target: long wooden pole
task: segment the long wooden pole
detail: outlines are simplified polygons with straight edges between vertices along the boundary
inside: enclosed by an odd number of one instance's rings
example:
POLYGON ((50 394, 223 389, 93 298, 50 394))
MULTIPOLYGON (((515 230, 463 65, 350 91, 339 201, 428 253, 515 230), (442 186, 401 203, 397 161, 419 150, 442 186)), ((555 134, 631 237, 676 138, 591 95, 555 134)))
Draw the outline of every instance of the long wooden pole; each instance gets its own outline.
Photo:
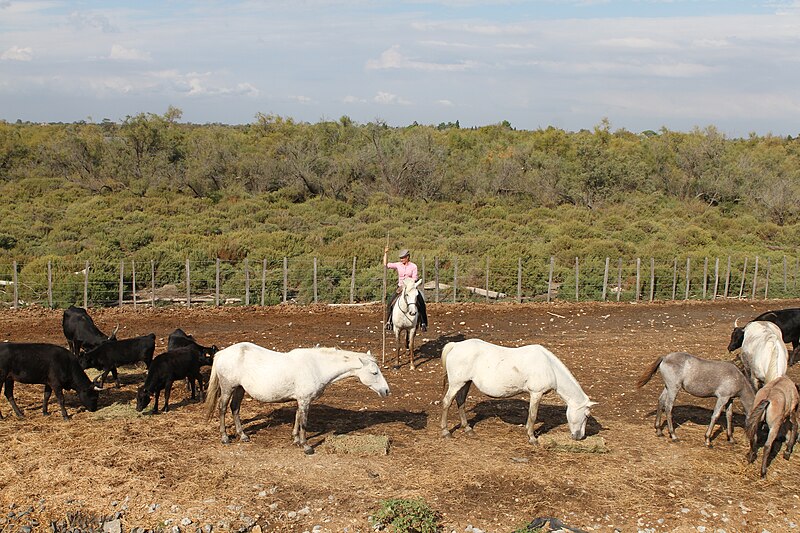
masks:
MULTIPOLYGON (((382 366, 385 365, 386 332, 387 299, 387 269, 385 265, 383 265, 383 291, 382 295, 383 309, 383 313, 381 318, 382 342, 382 366)), ((384 252, 385 254, 389 246, 389 233, 387 230, 386 241, 386 245, 384 252)), ((380 262, 383 263, 383 255, 380 262)))

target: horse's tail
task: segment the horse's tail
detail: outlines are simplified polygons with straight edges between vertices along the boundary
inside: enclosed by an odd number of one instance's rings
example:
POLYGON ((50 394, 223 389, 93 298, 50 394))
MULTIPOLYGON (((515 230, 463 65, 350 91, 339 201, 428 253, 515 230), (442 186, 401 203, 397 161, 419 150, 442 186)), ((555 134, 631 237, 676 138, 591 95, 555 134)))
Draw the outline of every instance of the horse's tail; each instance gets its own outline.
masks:
POLYGON ((455 347, 455 344, 451 342, 446 344, 442 351, 441 360, 443 372, 442 383, 442 395, 446 394, 448 387, 448 378, 446 362, 446 357, 449 352, 455 347))
POLYGON ((748 439, 752 440, 756 434, 760 424, 765 416, 765 412, 771 402, 767 399, 763 399, 759 404, 755 406, 746 418, 746 424, 745 428, 748 439))
POLYGON ((647 384, 652 377, 658 369, 660 365, 663 360, 663 356, 656 359, 640 376, 637 380, 636 383, 637 388, 640 388, 647 384))
POLYGON ((212 365, 210 377, 207 388, 205 404, 206 416, 206 420, 210 420, 213 416, 218 406, 221 389, 219 382, 217 371, 216 359, 212 365))

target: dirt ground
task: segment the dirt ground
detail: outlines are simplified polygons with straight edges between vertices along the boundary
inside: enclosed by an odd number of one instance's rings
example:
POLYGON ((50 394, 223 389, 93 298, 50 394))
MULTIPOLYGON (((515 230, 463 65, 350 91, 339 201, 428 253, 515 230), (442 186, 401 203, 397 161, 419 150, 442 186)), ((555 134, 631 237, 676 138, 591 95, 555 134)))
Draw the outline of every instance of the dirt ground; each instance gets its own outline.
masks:
MULTIPOLYGON (((385 498, 422 498, 442 514, 445 527, 460 532, 468 525, 490 532, 509 532, 540 516, 554 516, 588 531, 788 531, 800 524, 800 457, 774 457, 765 480, 759 478, 757 464, 747 464, 741 405, 736 402, 735 443, 729 445, 719 425, 711 449, 704 447, 703 436, 714 402, 680 394, 674 411, 679 441, 658 438, 652 428, 654 409, 662 384, 658 375, 640 391, 632 384, 648 363, 670 351, 686 351, 705 358, 732 359, 726 350, 735 317, 751 318, 768 309, 800 306, 800 301, 731 301, 711 303, 453 304, 430 304, 431 329, 418 344, 421 362, 416 372, 407 367, 383 370, 392 392, 383 400, 354 379, 332 385, 309 411, 309 435, 318 452, 308 457, 290 443, 294 404, 267 405, 246 398, 241 413, 252 442, 221 445, 216 420, 206 422, 201 404, 190 401, 182 385, 174 388, 171 413, 135 418, 98 421, 80 407, 74 392, 66 393, 71 422, 41 415, 42 386, 16 385, 16 398, 26 418, 14 419, 6 400, 0 401, 3 460, 0 464, 0 501, 4 513, 10 504, 35 506, 43 519, 53 519, 78 509, 104 515, 122 510, 124 527, 150 527, 192 519, 190 529, 210 523, 217 530, 255 521, 266 530, 289 531, 369 531, 368 518, 385 498), (524 428, 528 398, 493 400, 472 389, 466 407, 476 429, 472 438, 457 430, 452 440, 440 438, 442 371, 439 356, 445 342, 475 337, 510 346, 539 343, 551 349, 569 367, 592 400, 597 401, 586 434, 604 437, 610 454, 585 454, 549 451, 528 444, 524 428), (364 456, 327 453, 322 442, 335 434, 388 435, 392 444, 387 456, 364 456)), ((155 332, 158 352, 164 350, 169 332, 179 326, 205 344, 229 345, 244 340, 279 350, 318 344, 381 354, 380 305, 368 307, 303 307, 92 310, 97 325, 108 332, 119 322, 119 338, 155 332)), ((65 343, 61 330, 61 312, 44 310, 0 311, 0 340, 65 343)), ((145 369, 141 366, 123 374, 123 388, 108 387, 101 393, 100 404, 135 403, 136 388, 143 382, 145 369)), ((550 392, 539 411, 540 433, 567 434, 565 406, 550 392)), ((450 410, 451 429, 457 422, 455 407, 450 410)), ((789 377, 798 380, 798 366, 789 369, 789 377)), ((394 341, 387 338, 388 355, 394 341)))

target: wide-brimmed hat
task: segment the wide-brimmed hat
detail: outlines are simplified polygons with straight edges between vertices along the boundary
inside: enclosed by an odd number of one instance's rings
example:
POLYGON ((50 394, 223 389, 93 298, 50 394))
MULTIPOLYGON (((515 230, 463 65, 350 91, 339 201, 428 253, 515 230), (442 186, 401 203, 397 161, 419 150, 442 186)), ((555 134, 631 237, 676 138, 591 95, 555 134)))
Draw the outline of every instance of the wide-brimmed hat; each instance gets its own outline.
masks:
POLYGON ((410 253, 408 249, 401 249, 398 255, 399 258, 402 258, 410 255, 410 253))

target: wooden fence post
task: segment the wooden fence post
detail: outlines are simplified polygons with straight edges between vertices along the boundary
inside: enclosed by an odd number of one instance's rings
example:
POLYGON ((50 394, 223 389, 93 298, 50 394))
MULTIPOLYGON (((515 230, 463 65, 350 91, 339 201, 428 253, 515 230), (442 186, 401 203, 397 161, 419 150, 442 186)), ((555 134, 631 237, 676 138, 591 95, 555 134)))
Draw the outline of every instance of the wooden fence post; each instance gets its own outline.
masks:
POLYGON ((155 307, 156 302, 155 295, 155 275, 154 260, 151 259, 150 263, 151 267, 151 307, 155 307))
POLYGON ((433 259, 435 259, 435 300, 434 298, 435 303, 439 303, 439 260, 438 256, 433 259))
POLYGON ((89 261, 87 260, 85 264, 84 275, 84 280, 83 303, 83 307, 86 308, 88 307, 88 290, 89 268, 89 261))
POLYGON ((283 261, 283 303, 287 303, 288 289, 288 258, 284 256, 283 261))
POLYGON ((215 307, 219 307, 220 303, 220 258, 216 258, 215 263, 215 307))
POLYGON ((783 285, 784 297, 785 297, 787 290, 787 260, 786 255, 783 255, 783 285))
POLYGON ((191 307, 191 301, 190 268, 190 263, 188 257, 185 264, 186 284, 186 297, 187 307, 191 307))
POLYGON ((48 260, 47 268, 48 284, 48 306, 51 310, 53 308, 53 304, 52 281, 52 267, 51 262, 52 261, 48 260))
POLYGON ((317 257, 313 257, 313 300, 315 304, 318 303, 318 289, 317 278, 318 270, 317 257))
POLYGON ((136 309, 137 305, 136 284, 136 275, 135 262, 136 261, 132 260, 132 296, 134 309, 136 309))
POLYGON ((457 296, 458 274, 458 258, 454 256, 454 260, 453 289, 453 303, 457 303, 457 296))
POLYGON ((261 288, 261 293, 260 304, 262 307, 265 306, 266 300, 266 282, 267 264, 267 260, 265 257, 262 261, 262 265, 261 288))
POLYGON ((605 262, 603 282, 602 297, 602 301, 606 301, 607 297, 607 293, 608 281, 609 272, 610 258, 606 256, 605 262))
POLYGON ((729 286, 731 271, 731 256, 728 256, 726 272, 725 278, 725 282, 724 297, 727 298, 729 294, 729 286))
POLYGON ((751 299, 755 299, 756 292, 757 286, 757 279, 759 267, 759 256, 755 256, 755 263, 753 281, 752 292, 751 299))
POLYGON ((685 296, 685 300, 689 300, 690 282, 690 259, 691 258, 687 257, 686 268, 686 275, 685 296))
POLYGON ((485 297, 486 303, 489 303, 489 258, 490 257, 486 256, 485 280, 485 290, 486 292, 485 297))
POLYGON ((719 257, 717 257, 715 261, 715 279, 714 286, 713 299, 716 300, 717 298, 719 283, 719 257))
POLYGON ((705 257, 704 261, 703 280, 703 300, 707 300, 708 277, 708 257, 705 257))
MULTIPOLYGON (((353 258, 351 277, 350 296, 350 303, 352 304, 354 303, 355 289, 356 269, 356 265, 357 259, 355 255, 353 258)), ((424 267, 423 269, 423 290, 424 288, 424 267)), ((423 259, 423 268, 424 266, 424 257, 423 259)))
POLYGON ((575 260, 575 302, 579 301, 579 259, 576 255, 575 260))
POLYGON ((771 268, 771 258, 767 256, 767 266, 765 284, 764 300, 768 299, 769 287, 770 276, 771 268))
POLYGON ((653 257, 651 257, 650 281, 650 291, 649 300, 651 303, 654 299, 655 281, 655 261, 653 257))
POLYGON ((250 306, 250 279, 249 262, 249 258, 245 257, 244 261, 245 279, 245 306, 250 306))
POLYGON ((618 303, 621 297, 622 289, 622 258, 618 258, 618 271, 617 288, 617 292, 616 299, 618 303))
POLYGON ((119 296, 118 307, 122 307, 123 303, 124 281, 124 261, 120 261, 119 280, 119 296))
POLYGON ((553 282, 554 260, 554 256, 550 256, 549 274, 548 281, 547 300, 548 304, 551 300, 551 296, 553 287, 553 282))
POLYGON ((19 303, 18 280, 18 265, 16 259, 13 262, 13 273, 12 277, 13 289, 13 309, 18 309, 19 303))
POLYGON ((676 298, 677 282, 677 258, 674 258, 673 271, 672 297, 673 302, 676 298))
POLYGON ((747 268, 748 257, 745 257, 744 262, 742 273, 739 295, 740 300, 743 296, 743 291, 745 283, 747 268))
POLYGON ((425 256, 422 256, 421 260, 422 270, 421 275, 422 283, 422 287, 424 291, 424 286, 426 282, 426 263, 425 256))
POLYGON ((521 257, 518 258, 517 287, 517 303, 522 303, 522 261, 521 257))
POLYGON ((641 260, 637 256, 636 263, 636 278, 635 297, 634 301, 638 302, 640 299, 641 275, 641 260))

